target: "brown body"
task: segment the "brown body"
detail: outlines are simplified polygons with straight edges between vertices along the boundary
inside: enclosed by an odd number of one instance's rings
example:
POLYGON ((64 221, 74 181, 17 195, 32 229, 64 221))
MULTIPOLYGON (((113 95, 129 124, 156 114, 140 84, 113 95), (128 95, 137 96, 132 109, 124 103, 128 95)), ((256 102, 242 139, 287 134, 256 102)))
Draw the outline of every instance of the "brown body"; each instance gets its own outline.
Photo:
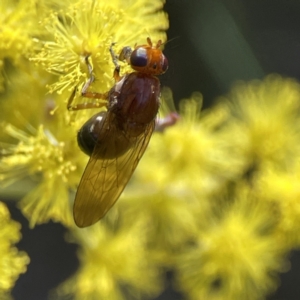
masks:
MULTIPOLYGON (((162 74, 167 68, 167 61, 159 48, 161 44, 160 40, 154 48, 149 38, 148 45, 137 46, 133 52, 128 53, 128 47, 122 57, 127 60, 136 71, 119 78, 119 67, 115 60, 116 69, 114 74, 117 82, 106 95, 87 92, 88 85, 93 81, 92 75, 89 83, 82 94, 87 97, 96 98, 107 97, 107 111, 96 114, 82 126, 78 134, 78 143, 80 147, 90 158, 78 188, 74 204, 74 221, 80 227, 85 227, 93 224, 103 217, 119 197, 128 182, 147 146, 155 126, 155 119, 159 108, 160 82, 154 75, 162 74)), ((113 60, 115 58, 111 49, 113 60)))
POLYGON ((141 134, 145 131, 145 127, 152 121, 155 119, 159 108, 160 86, 159 80, 154 76, 138 72, 134 72, 127 75, 112 88, 109 93, 109 111, 116 115, 118 125, 120 130, 125 130, 129 136, 137 136, 141 134))

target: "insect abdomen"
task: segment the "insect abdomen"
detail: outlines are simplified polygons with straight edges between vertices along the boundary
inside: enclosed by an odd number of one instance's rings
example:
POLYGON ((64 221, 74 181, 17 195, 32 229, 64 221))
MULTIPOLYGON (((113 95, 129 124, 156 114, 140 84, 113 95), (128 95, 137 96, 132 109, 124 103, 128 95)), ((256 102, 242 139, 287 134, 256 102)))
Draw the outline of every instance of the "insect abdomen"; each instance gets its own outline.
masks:
POLYGON ((89 156, 91 156, 97 143, 97 153, 95 153, 95 157, 99 159, 112 159, 120 156, 126 152, 130 148, 132 144, 132 140, 124 134, 126 132, 119 132, 115 125, 117 124, 112 119, 116 118, 112 113, 108 112, 100 112, 91 118, 82 126, 77 135, 77 141, 80 148, 83 152, 89 156), (107 121, 109 117, 111 120, 107 121))

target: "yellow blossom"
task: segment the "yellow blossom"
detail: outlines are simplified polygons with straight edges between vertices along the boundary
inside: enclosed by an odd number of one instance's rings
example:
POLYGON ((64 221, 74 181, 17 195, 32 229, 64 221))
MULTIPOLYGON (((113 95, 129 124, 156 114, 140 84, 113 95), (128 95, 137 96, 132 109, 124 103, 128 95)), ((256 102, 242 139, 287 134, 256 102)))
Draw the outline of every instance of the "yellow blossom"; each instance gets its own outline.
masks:
MULTIPOLYGON (((58 291, 58 298, 73 295, 72 299, 89 300, 97 299, 110 300, 134 299, 138 298, 143 300, 145 295, 155 295, 161 290, 161 274, 149 255, 146 246, 145 225, 141 222, 137 222, 132 226, 124 226, 117 223, 111 227, 98 223, 92 227, 74 230, 72 234, 74 241, 80 243, 80 249, 78 254, 81 266, 75 275, 61 286, 58 291)), ((54 299, 58 299, 55 295, 54 299)))
POLYGON ((243 164, 239 152, 235 150, 235 141, 230 139, 225 139, 223 130, 219 130, 228 116, 226 110, 217 108, 205 111, 201 113, 202 99, 202 95, 198 93, 194 93, 191 98, 181 101, 179 114, 180 118, 176 126, 172 126, 166 130, 163 134, 157 133, 153 135, 150 144, 144 157, 140 164, 135 177, 141 182, 161 188, 169 189, 185 197, 185 193, 190 193, 188 190, 199 191, 203 194, 215 192, 219 188, 228 180, 234 178, 240 174, 243 164))
POLYGON ((0 202, 0 275, 0 299, 9 299, 9 293, 13 286, 16 280, 20 274, 26 272, 26 266, 29 262, 29 258, 25 252, 21 252, 16 248, 12 245, 20 240, 20 226, 18 223, 11 220, 9 214, 8 210, 4 203, 0 202))
MULTIPOLYGON (((46 83, 52 78, 46 73, 41 71, 37 72, 36 67, 29 64, 25 72, 18 69, 14 69, 7 74, 6 93, 1 95, 0 96, 0 108, 1 122, 7 122, 19 128, 25 128, 38 127, 41 123, 49 123, 51 119, 50 111, 53 109, 55 104, 53 96, 45 95, 47 91, 45 87, 46 83)), ((14 142, 14 140, 8 136, 5 132, 1 130, 0 135, 1 142, 14 142)))
POLYGON ((165 40, 166 36, 162 30, 166 30, 168 26, 166 14, 161 11, 164 1, 160 0, 154 1, 126 1, 116 0, 108 2, 88 0, 79 0, 63 10, 52 12, 44 21, 44 26, 53 37, 53 40, 45 41, 36 39, 38 52, 32 59, 32 60, 43 65, 46 70, 60 76, 58 81, 54 83, 50 86, 50 92, 57 90, 59 93, 66 89, 71 90, 80 83, 86 81, 87 73, 85 58, 88 56, 93 67, 93 71, 97 80, 94 85, 99 91, 106 92, 113 85, 112 76, 114 67, 110 55, 109 48, 113 42, 117 43, 116 47, 118 51, 125 46, 132 46, 136 43, 141 44, 145 44, 148 34, 155 41, 159 39, 165 40))
POLYGON ((7 66, 6 58, 7 59, 20 69, 26 70, 25 57, 30 53, 33 42, 31 37, 40 33, 37 23, 38 18, 36 13, 35 2, 30 0, 24 0, 16 1, 4 0, 0 2, 0 9, 1 13, 0 18, 0 90, 2 93, 4 89, 3 85, 4 81, 3 74, 7 71, 7 67, 4 72, 5 64, 7 66))
POLYGON ((74 154, 74 148, 77 147, 75 139, 61 141, 57 141, 53 135, 41 125, 36 132, 31 135, 10 125, 5 125, 4 130, 7 134, 20 141, 17 145, 13 145, 7 146, 0 163, 1 169, 0 178, 4 184, 10 185, 27 177, 31 176, 34 181, 38 182, 36 188, 32 189, 20 203, 23 212, 29 219, 32 227, 37 223, 45 222, 51 219, 62 222, 68 225, 73 224, 71 213, 71 205, 69 202, 69 190, 74 188, 78 181, 79 174, 83 169, 85 160, 83 155, 79 153, 74 154))
POLYGON ((300 244, 300 235, 299 237, 300 226, 299 222, 300 216, 300 162, 298 157, 298 160, 293 167, 287 170, 274 168, 271 167, 266 169, 255 178, 255 185, 252 187, 257 190, 257 194, 261 196, 261 200, 271 204, 275 215, 276 213, 280 218, 277 231, 282 244, 288 249, 293 248, 298 248, 300 244))
POLYGON ((230 199, 219 199, 210 215, 210 221, 199 227, 196 239, 177 256, 176 266, 177 282, 180 288, 192 299, 207 299, 216 300, 229 299, 233 300, 238 299, 248 300, 262 299, 277 286, 273 276, 278 272, 285 270, 283 246, 277 242, 275 231, 277 222, 275 216, 269 215, 268 206, 260 203, 258 199, 248 191, 249 187, 243 188, 243 183, 239 181, 235 195, 230 194, 230 199))
POLYGON ((220 98, 220 102, 224 102, 226 106, 230 108, 231 114, 229 121, 228 131, 239 131, 240 147, 244 153, 245 159, 249 161, 251 168, 256 168, 266 163, 272 163, 282 166, 292 166, 295 158, 299 152, 299 122, 298 117, 300 106, 300 85, 294 79, 285 79, 277 75, 270 75, 261 81, 257 80, 249 83, 238 83, 226 99, 225 97, 220 98))

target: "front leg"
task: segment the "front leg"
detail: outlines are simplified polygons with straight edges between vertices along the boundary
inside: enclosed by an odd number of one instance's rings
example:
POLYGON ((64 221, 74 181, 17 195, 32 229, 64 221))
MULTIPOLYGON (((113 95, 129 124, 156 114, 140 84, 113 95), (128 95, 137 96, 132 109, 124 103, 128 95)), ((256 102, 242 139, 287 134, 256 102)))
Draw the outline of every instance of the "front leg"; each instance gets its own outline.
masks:
MULTIPOLYGON (((82 97, 88 98, 99 99, 107 100, 108 98, 108 92, 104 93, 92 92, 88 91, 90 85, 94 82, 95 78, 93 74, 93 70, 92 66, 89 61, 89 56, 85 56, 85 61, 87 65, 89 73, 89 78, 82 88, 81 93, 82 97)), ((104 107, 102 106, 107 106, 107 103, 101 103, 97 102, 91 103, 84 103, 78 104, 73 106, 72 104, 75 97, 77 90, 77 86, 72 93, 68 101, 67 106, 68 110, 72 111, 86 109, 104 107)))

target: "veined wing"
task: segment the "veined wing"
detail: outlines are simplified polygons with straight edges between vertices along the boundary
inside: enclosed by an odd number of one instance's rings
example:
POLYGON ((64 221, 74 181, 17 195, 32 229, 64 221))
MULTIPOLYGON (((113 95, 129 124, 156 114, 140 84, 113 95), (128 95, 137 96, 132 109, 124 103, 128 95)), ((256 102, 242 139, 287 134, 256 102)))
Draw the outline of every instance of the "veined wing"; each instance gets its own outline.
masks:
POLYGON ((117 148, 119 144, 116 140, 118 135, 121 134, 114 126, 110 128, 109 134, 103 144, 97 143, 84 172, 82 177, 76 194, 73 211, 75 223, 80 227, 90 226, 102 218, 115 203, 124 189, 131 177, 140 159, 143 155, 146 149, 155 126, 155 120, 146 127, 146 131, 138 137, 129 138, 131 147, 119 157, 117 148), (109 153, 109 156, 114 158, 99 158, 99 153, 109 153))

